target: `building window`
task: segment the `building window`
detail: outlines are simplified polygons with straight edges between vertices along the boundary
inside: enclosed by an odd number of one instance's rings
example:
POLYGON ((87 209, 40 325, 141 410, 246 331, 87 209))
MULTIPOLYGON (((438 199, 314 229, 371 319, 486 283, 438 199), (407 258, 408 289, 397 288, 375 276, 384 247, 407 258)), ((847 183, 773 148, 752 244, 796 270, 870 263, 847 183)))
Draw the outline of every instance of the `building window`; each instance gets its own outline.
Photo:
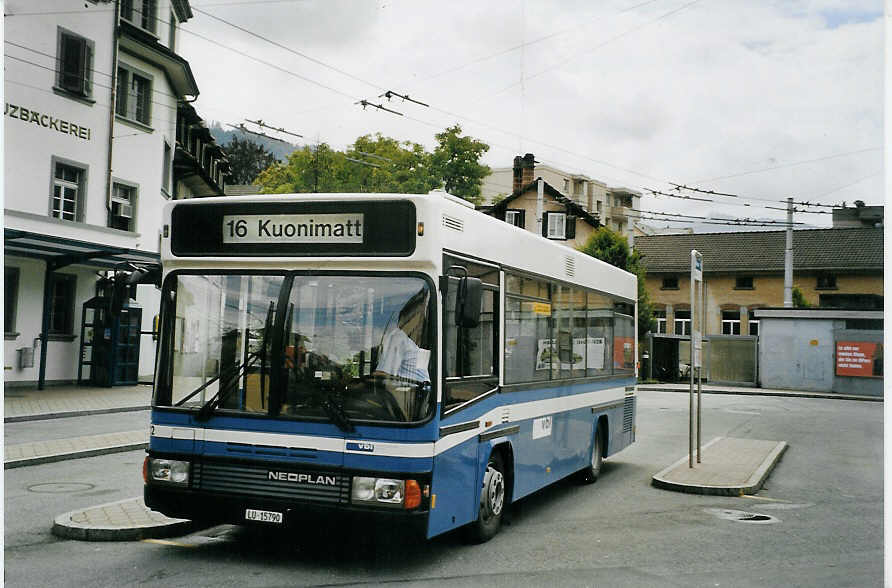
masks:
POLYGON ((665 310, 653 310, 653 316, 655 323, 656 328, 655 333, 660 334, 667 334, 667 323, 666 314, 665 310))
POLYGON ((598 213, 602 212, 602 205, 603 205, 602 201, 597 201, 596 204, 596 208, 598 213))
POLYGON ((93 42, 81 36, 61 28, 58 28, 58 44, 57 53, 58 67, 56 79, 56 84, 59 89, 84 97, 90 97, 92 93, 92 77, 94 46, 93 42))
POLYGON ((511 209, 513 210, 506 210, 505 215, 505 221, 509 224, 522 228, 524 228, 525 224, 525 211, 523 210, 511 209))
POLYGON ((759 327, 760 321, 756 319, 751 319, 748 321, 749 335, 754 336, 758 336, 759 332, 759 327))
POLYGON ((816 289, 837 289, 837 281, 835 275, 828 274, 824 274, 817 277, 817 284, 816 289))
POLYGON ((76 276, 67 274, 53 274, 51 282, 51 302, 48 333, 52 335, 73 335, 74 315, 74 308, 76 289, 76 276))
POLYGON ((670 277, 663 277, 661 289, 664 290, 679 290, 678 279, 677 275, 670 277))
POLYGON ((690 310, 676 310, 674 318, 674 334, 679 335, 691 335, 691 314, 690 310))
POLYGON ((4 330, 6 335, 15 334, 18 293, 19 277, 20 269, 15 267, 4 267, 4 330))
POLYGON ((567 239, 566 234, 567 216, 565 213, 551 212, 547 212, 545 215, 545 236, 550 239, 567 239))
POLYGON ((135 231, 135 226, 134 220, 137 195, 137 186, 126 184, 114 181, 108 225, 111 228, 128 231, 135 231))
POLYGON ((563 191, 565 194, 569 194, 570 184, 569 179, 564 179, 563 182, 563 191))
POLYGON ((752 276, 737 276, 735 279, 735 289, 745 289, 750 290, 754 289, 754 282, 752 276))
POLYGON ((157 0, 121 0, 121 17, 135 25, 147 31, 154 33, 156 32, 156 24, 157 0))
POLYGON ((82 199, 85 189, 86 170, 78 166, 60 162, 54 162, 54 170, 51 205, 51 216, 62 220, 77 221, 82 221, 82 199))
POLYGON ((151 107, 152 81, 150 77, 139 73, 126 67, 118 66, 118 72, 116 106, 116 114, 124 118, 147 125, 151 125, 151 107))
POLYGON ((727 335, 740 335, 740 310, 733 310, 731 311, 722 311, 722 334, 727 335))
POLYGON ((169 198, 170 195, 171 173, 171 146, 165 139, 164 144, 162 166, 162 193, 169 198))

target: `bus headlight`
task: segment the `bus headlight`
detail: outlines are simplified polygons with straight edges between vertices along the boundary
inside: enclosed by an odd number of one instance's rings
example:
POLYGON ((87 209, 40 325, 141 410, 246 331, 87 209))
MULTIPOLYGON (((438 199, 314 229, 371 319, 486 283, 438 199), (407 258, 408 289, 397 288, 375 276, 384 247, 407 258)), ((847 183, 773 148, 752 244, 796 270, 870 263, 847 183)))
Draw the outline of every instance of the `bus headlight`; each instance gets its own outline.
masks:
POLYGON ((419 484, 414 480, 409 480, 365 477, 355 476, 352 482, 351 498, 353 503, 371 503, 383 505, 390 505, 410 509, 418 507, 421 502, 421 496, 419 484))
POLYGON ((149 458, 148 471, 150 475, 150 481, 155 482, 178 484, 188 484, 189 478, 189 462, 185 461, 149 458))

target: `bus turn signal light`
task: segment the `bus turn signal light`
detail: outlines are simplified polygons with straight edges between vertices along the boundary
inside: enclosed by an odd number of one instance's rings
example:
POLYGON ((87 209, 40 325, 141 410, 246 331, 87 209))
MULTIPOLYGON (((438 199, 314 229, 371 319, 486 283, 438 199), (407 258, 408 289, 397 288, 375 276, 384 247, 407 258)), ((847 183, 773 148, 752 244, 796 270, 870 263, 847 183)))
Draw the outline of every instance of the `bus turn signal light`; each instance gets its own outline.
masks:
POLYGON ((421 505, 421 491, 418 483, 414 480, 406 480, 405 485, 405 492, 404 509, 414 509, 421 505))

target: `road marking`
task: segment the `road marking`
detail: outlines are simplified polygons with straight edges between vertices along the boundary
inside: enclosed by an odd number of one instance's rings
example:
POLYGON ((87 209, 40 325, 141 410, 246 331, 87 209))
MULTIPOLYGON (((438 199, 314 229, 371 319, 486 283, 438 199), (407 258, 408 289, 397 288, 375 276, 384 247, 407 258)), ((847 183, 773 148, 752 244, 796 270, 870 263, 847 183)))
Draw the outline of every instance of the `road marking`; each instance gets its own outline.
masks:
POLYGON ((193 548, 197 545, 179 542, 175 541, 160 539, 143 539, 142 542, 163 545, 182 547, 193 548))

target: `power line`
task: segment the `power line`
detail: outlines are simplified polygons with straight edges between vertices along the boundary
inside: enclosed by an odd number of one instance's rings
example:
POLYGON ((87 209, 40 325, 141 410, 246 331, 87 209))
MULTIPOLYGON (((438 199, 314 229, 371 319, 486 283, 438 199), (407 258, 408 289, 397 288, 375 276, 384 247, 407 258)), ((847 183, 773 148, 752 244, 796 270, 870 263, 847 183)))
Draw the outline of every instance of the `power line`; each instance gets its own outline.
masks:
POLYGON ((398 93, 391 90, 387 90, 386 92, 378 96, 380 98, 385 97, 389 100, 394 96, 401 98, 405 101, 414 102, 412 103, 418 104, 425 107, 429 107, 429 105, 409 97, 409 94, 403 95, 398 93))
POLYGON ((728 175, 700 180, 697 183, 706 182, 710 182, 732 178, 790 167, 824 161, 831 159, 869 152, 874 151, 882 150, 882 147, 872 147, 858 150, 834 154, 817 158, 786 163, 764 168, 756 169, 728 175))
POLYGON ((358 105, 362 105, 364 111, 368 105, 377 109, 401 116, 405 116, 403 113, 390 109, 379 104, 372 103, 364 99, 354 102, 358 105))
POLYGON ((193 6, 193 11, 203 14, 208 17, 223 23, 253 37, 260 39, 277 47, 351 79, 370 86, 379 90, 384 89, 376 84, 372 83, 352 74, 292 48, 226 20, 193 6))
POLYGON ((255 120, 245 119, 245 121, 250 123, 255 124, 262 128, 266 128, 274 131, 293 136, 300 138, 304 138, 303 135, 287 131, 283 128, 276 127, 265 124, 261 119, 255 120))

